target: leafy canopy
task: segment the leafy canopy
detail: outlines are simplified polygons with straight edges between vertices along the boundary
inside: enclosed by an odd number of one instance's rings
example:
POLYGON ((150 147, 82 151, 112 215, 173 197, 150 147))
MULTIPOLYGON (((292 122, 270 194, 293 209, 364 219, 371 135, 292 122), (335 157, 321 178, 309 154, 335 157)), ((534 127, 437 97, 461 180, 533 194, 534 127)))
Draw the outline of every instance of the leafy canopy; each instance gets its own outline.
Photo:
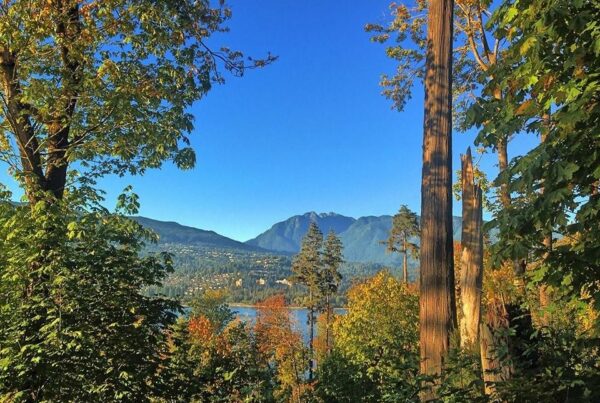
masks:
POLYGON ((270 55, 264 60, 245 59, 241 52, 222 47, 214 51, 212 34, 228 31, 224 24, 232 15, 223 2, 180 0, 153 1, 149 0, 52 0, 48 1, 12 0, 0 4, 0 79, 3 102, 0 108, 0 156, 26 184, 29 190, 49 190, 60 198, 64 189, 68 164, 78 161, 77 167, 89 175, 143 173, 145 169, 158 167, 166 160, 181 168, 191 168, 196 160, 188 136, 193 127, 193 117, 188 110, 193 103, 205 96, 213 84, 225 80, 220 68, 241 76, 247 68, 260 67, 276 59, 270 55))

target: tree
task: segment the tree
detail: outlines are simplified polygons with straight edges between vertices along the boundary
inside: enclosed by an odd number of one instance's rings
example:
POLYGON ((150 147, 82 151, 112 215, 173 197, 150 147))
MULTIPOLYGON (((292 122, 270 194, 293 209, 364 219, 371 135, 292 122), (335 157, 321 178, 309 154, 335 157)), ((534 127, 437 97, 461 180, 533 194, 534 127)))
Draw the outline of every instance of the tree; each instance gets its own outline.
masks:
POLYGON ((557 0, 549 3, 537 1, 507 2, 498 10, 492 22, 497 25, 500 39, 509 41, 503 62, 495 68, 495 80, 487 85, 472 110, 472 123, 481 129, 480 136, 488 136, 499 130, 521 131, 544 135, 545 140, 525 155, 513 160, 504 176, 512 178, 510 190, 516 196, 511 207, 500 212, 493 224, 499 231, 499 242, 494 250, 496 259, 527 255, 533 260, 539 260, 530 278, 536 285, 550 285, 562 290, 563 297, 579 299, 583 288, 594 301, 599 294, 595 272, 599 264, 597 253, 600 237, 596 220, 600 208, 598 196, 599 161, 597 153, 589 151, 598 149, 597 126, 598 118, 596 90, 600 84, 594 72, 598 70, 597 44, 598 32, 595 22, 599 14, 597 3, 591 2, 570 2, 557 0), (511 83, 511 94, 500 102, 489 96, 492 86, 502 86, 511 83), (543 237, 550 231, 572 241, 551 250, 543 237), (562 15, 578 15, 577 19, 563 18, 562 15), (548 109, 553 112, 548 122, 548 109), (493 122, 487 121, 493 115, 493 122))
POLYGON ((387 246, 387 252, 398 252, 403 254, 403 281, 408 284, 408 253, 415 259, 418 255, 418 245, 409 239, 419 235, 419 225, 417 215, 409 209, 406 205, 402 205, 399 210, 394 216, 392 222, 392 226, 387 241, 383 241, 387 246))
POLYGON ((258 305, 256 324, 254 329, 260 352, 275 370, 275 379, 277 383, 276 397, 282 400, 287 399, 292 402, 300 402, 308 387, 304 382, 304 375, 311 358, 307 354, 301 335, 295 330, 289 309, 283 296, 278 295, 267 298, 258 305))
POLYGON ((208 289, 197 295, 194 295, 189 303, 192 310, 192 316, 200 316, 205 318, 219 331, 223 330, 230 322, 234 320, 235 315, 227 303, 227 294, 221 290, 214 290, 208 289))
POLYGON ((221 3, 214 8, 210 1, 174 1, 126 0, 104 1, 57 0, 42 2, 19 0, 5 3, 0 7, 0 79, 3 101, 0 111, 0 120, 4 129, 0 137, 0 157, 8 163, 24 188, 31 203, 44 199, 44 192, 57 199, 62 198, 70 181, 69 168, 75 165, 85 173, 88 182, 105 173, 130 174, 143 173, 146 169, 158 167, 168 159, 181 168, 192 168, 195 158, 187 137, 193 126, 193 116, 187 112, 188 107, 207 93, 213 84, 224 81, 218 66, 241 76, 247 68, 260 67, 273 60, 272 56, 246 64, 242 53, 223 47, 217 52, 207 46, 207 40, 215 33, 226 31, 224 24, 232 13, 221 3))
MULTIPOLYGON (((454 4, 454 36, 456 44, 453 57, 453 104, 457 127, 462 130, 466 129, 467 112, 472 104, 476 94, 482 83, 492 78, 491 71, 501 57, 500 39, 494 38, 494 31, 488 24, 491 14, 492 1, 487 0, 456 0, 454 4)), ((392 101, 393 108, 401 111, 410 97, 415 81, 425 80, 425 60, 427 49, 427 41, 425 36, 426 16, 431 2, 427 0, 418 0, 413 6, 402 3, 391 3, 390 7, 392 19, 389 24, 367 24, 365 30, 374 34, 372 41, 386 44, 391 38, 392 44, 386 48, 386 55, 398 62, 395 73, 391 76, 383 74, 380 84, 384 88, 383 95, 392 101)), ((507 147, 509 136, 498 133, 493 139, 489 138, 485 144, 494 147, 497 152, 500 172, 505 170, 508 164, 507 147)), ((503 204, 510 201, 510 194, 507 190, 506 184, 502 184, 500 191, 503 204)), ((495 95, 501 98, 503 93, 497 89, 495 95)))
MULTIPOLYGON (((450 335, 456 326, 456 317, 454 291, 452 209, 452 157, 451 137, 452 127, 452 64, 453 0, 437 0, 430 2, 427 37, 427 54, 425 84, 425 115, 424 120, 421 219, 420 285, 420 328, 421 372, 425 375, 441 375, 444 358, 449 349, 450 335)), ((426 400, 435 397, 435 391, 423 392, 422 399, 426 400)))
MULTIPOLYGON (((19 328, 7 328, 12 344, 1 351, 9 357, 6 383, 1 385, 3 393, 26 394, 33 400, 145 400, 143 391, 152 388, 152 363, 162 348, 161 331, 177 306, 138 298, 142 286, 156 286, 171 264, 139 257, 146 234, 120 216, 113 217, 99 206, 103 197, 95 188, 98 178, 106 174, 140 174, 169 160, 182 169, 193 167, 195 158, 187 136, 193 128, 193 118, 186 110, 205 95, 214 83, 223 82, 222 68, 240 76, 247 68, 261 67, 275 58, 246 62, 242 53, 224 48, 216 52, 205 44, 211 35, 222 31, 231 11, 221 3, 214 7, 209 0, 189 1, 112 0, 106 1, 54 0, 39 2, 16 0, 0 4, 0 126, 0 161, 9 165, 11 173, 26 193, 30 216, 19 210, 14 216, 29 221, 30 232, 20 230, 26 225, 20 222, 13 232, 6 226, 2 248, 9 262, 2 267, 2 287, 11 290, 10 306, 19 307, 9 316, 19 328), (91 363, 93 370, 107 371, 105 378, 91 374, 82 385, 72 381, 49 382, 48 371, 66 371, 64 379, 83 377, 75 362, 91 363), (41 348, 62 340, 68 325, 72 326, 74 339, 83 333, 85 340, 109 338, 110 351, 99 350, 94 343, 65 342, 69 348, 41 348), (79 281, 89 285, 91 300, 63 289, 79 281), (105 287, 100 292, 87 277, 94 270, 104 274, 96 285, 105 287), (87 328, 87 311, 98 313, 97 322, 87 328), (56 306, 72 308, 70 316, 56 306), (119 316, 115 311, 129 308, 130 312, 119 316), (139 334, 121 330, 138 327, 139 334), (127 360, 126 353, 142 355, 127 360), (123 374, 117 373, 122 359, 123 374), (116 364, 109 368, 111 358, 116 364)), ((134 207, 138 202, 129 198, 134 207)))
POLYGON ((180 318, 177 323, 168 330, 169 340, 169 349, 161 375, 161 379, 166 386, 162 397, 167 401, 187 402, 191 401, 214 402, 273 401, 271 379, 273 375, 270 367, 259 347, 258 339, 248 323, 233 319, 233 314, 219 293, 209 291, 194 297, 192 310, 189 318, 180 318))
POLYGON ((122 216, 108 213, 98 206, 80 205, 71 193, 66 199, 49 207, 42 203, 31 206, 0 202, 0 401, 147 401, 160 394, 161 383, 159 374, 167 348, 164 331, 174 322, 180 304, 160 297, 149 298, 142 293, 144 287, 156 285, 173 269, 169 254, 140 254, 145 245, 155 237, 138 224, 122 216), (37 269, 48 279, 43 294, 31 289, 31 278, 41 275, 32 271, 30 262, 48 261, 37 269), (67 232, 47 232, 48 227, 68 228, 67 232), (52 245, 51 253, 44 249, 39 245, 52 245), (24 289, 30 297, 24 298, 24 289))
POLYGON ((309 366, 309 380, 313 379, 313 357, 314 351, 313 347, 314 335, 315 315, 318 310, 322 295, 321 295, 323 280, 323 263, 321 253, 323 242, 323 235, 315 222, 311 222, 307 233, 303 239, 300 252, 294 258, 292 265, 293 281, 305 285, 308 291, 308 297, 306 302, 306 306, 308 310, 309 340, 310 359, 309 366))
MULTIPOLYGON (((492 225, 498 229, 498 242, 493 249, 495 262, 527 256, 530 287, 538 287, 543 291, 547 285, 555 289, 557 301, 579 304, 598 300, 597 252, 600 238, 596 221, 600 209, 596 195, 598 187, 598 154, 590 151, 598 148, 597 124, 598 120, 597 97, 599 82, 594 72, 598 70, 598 6, 595 2, 541 1, 506 1, 499 7, 492 20, 499 40, 507 42, 502 61, 493 68, 494 79, 486 84, 471 111, 471 122, 480 128, 479 138, 492 138, 499 132, 517 133, 522 132, 540 135, 542 142, 526 154, 512 160, 498 180, 509 184, 509 190, 513 197, 512 204, 498 212, 492 225), (501 100, 493 96, 494 88, 511 88, 501 100), (554 248, 551 232, 568 241, 554 248)), ((527 370, 533 376, 540 376, 536 361, 528 369, 518 364, 514 370, 527 370)), ((526 351, 538 351, 529 347, 526 351)))
MULTIPOLYGON (((455 127, 460 130, 466 130, 475 116, 479 95, 484 86, 489 90, 488 95, 500 105, 505 97, 509 97, 512 86, 499 84, 496 78, 498 64, 503 62, 506 37, 493 22, 491 17, 495 3, 488 0, 455 0, 454 5, 454 45, 452 77, 453 108, 455 127)), ((433 2, 426 0, 418 0, 413 7, 402 3, 391 3, 390 8, 393 19, 388 25, 376 24, 367 24, 366 30, 375 34, 371 40, 381 43, 386 43, 391 40, 392 44, 386 48, 387 55, 398 62, 396 72, 392 76, 382 75, 381 85, 384 87, 383 94, 392 101, 395 109, 402 110, 407 101, 411 96, 412 89, 416 81, 425 80, 425 66, 423 62, 428 52, 428 42, 425 37, 426 16, 433 2)), ((499 175, 495 183, 499 202, 489 206, 496 210, 510 208, 512 202, 509 187, 512 176, 506 174, 508 166, 508 143, 515 133, 514 127, 496 124, 497 119, 491 119, 489 126, 491 130, 478 136, 475 143, 496 153, 498 160, 499 175)), ((514 256, 509 261, 513 268, 515 282, 520 285, 520 299, 506 309, 497 310, 491 305, 489 311, 507 313, 507 317, 494 319, 494 323, 511 323, 515 318, 530 317, 530 312, 526 305, 520 306, 524 298, 524 266, 521 261, 528 255, 514 256)), ((531 326, 526 326, 514 336, 519 339, 526 339, 531 332, 531 326)), ((498 107, 492 116, 500 116, 512 114, 514 110, 498 107)), ((497 271, 503 262, 498 262, 493 269, 497 271)), ((497 346, 499 350, 508 346, 497 346)))
POLYGON ((324 309, 326 314, 325 331, 325 338, 326 350, 328 353, 331 349, 331 312, 332 314, 331 299, 332 295, 336 294, 342 279, 340 272, 340 268, 343 262, 343 245, 332 229, 328 235, 324 245, 324 249, 322 259, 323 264, 322 279, 320 285, 321 289, 321 293, 325 298, 325 302, 324 309))
POLYGON ((327 372, 327 365, 333 365, 342 369, 347 368, 354 369, 350 379, 340 379, 330 385, 323 385, 322 388, 341 387, 341 382, 351 382, 342 389, 360 390, 360 396, 350 396, 350 401, 413 401, 416 397, 419 389, 418 372, 419 364, 418 345, 419 341, 418 318, 418 298, 416 291, 409 285, 397 280, 387 271, 383 271, 352 287, 348 292, 348 310, 346 314, 337 316, 334 323, 335 345, 332 359, 323 363, 325 368, 319 370, 327 372))

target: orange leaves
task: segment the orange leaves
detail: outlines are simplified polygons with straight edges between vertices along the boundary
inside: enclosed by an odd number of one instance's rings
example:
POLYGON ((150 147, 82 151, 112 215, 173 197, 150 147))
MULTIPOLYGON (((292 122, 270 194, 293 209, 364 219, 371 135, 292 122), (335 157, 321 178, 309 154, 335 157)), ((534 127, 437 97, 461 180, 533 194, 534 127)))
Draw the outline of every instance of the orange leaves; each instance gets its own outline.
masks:
POLYGON ((197 341, 202 343, 207 341, 211 339, 215 334, 216 327, 211 323, 209 319, 202 315, 191 318, 189 321, 188 330, 192 341, 197 341))
POLYGON ((276 367, 276 375, 281 386, 280 394, 302 395, 304 389, 303 376, 308 364, 301 335, 294 328, 290 312, 287 307, 283 295, 276 295, 265 300, 258 305, 257 321, 254 329, 260 353, 276 367))
POLYGON ((273 353, 276 360, 284 357, 287 353, 289 349, 294 347, 297 343, 301 342, 301 336, 293 328, 293 323, 283 295, 278 295, 267 298, 257 306, 258 310, 255 330, 259 344, 259 350, 264 354, 273 353))

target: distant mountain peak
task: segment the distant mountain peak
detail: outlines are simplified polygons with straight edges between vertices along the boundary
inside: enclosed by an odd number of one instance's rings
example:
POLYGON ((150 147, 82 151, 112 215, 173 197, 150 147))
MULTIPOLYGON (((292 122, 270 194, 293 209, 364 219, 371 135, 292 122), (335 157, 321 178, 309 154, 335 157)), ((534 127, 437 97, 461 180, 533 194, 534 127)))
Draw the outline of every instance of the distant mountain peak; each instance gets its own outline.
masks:
MULTIPOLYGON (((375 263, 387 265, 401 265, 402 255, 395 253, 386 253, 385 246, 381 242, 388 238, 392 223, 392 215, 372 216, 364 216, 356 219, 338 214, 334 212, 324 213, 318 213, 314 211, 310 211, 301 215, 297 215, 275 224, 268 230, 245 243, 271 250, 289 253, 297 253, 300 248, 301 241, 306 233, 311 222, 315 222, 324 234, 332 230, 338 234, 344 246, 344 257, 346 261, 352 262, 375 263)), ((460 239, 461 229, 461 217, 454 217, 454 239, 460 239)))
POLYGON ((305 213, 298 217, 307 217, 313 219, 321 218, 334 217, 340 217, 353 218, 351 217, 347 217, 337 213, 333 212, 326 212, 318 213, 314 211, 310 211, 305 213))
POLYGON ((301 215, 297 215, 275 224, 268 230, 254 238, 246 242, 247 244, 260 247, 265 249, 265 245, 270 245, 269 249, 282 252, 291 253, 295 253, 299 250, 301 241, 306 233, 311 222, 315 222, 323 233, 327 233, 332 230, 338 234, 344 232, 355 220, 354 218, 341 215, 333 212, 325 213, 318 213, 314 211, 310 211, 301 215))

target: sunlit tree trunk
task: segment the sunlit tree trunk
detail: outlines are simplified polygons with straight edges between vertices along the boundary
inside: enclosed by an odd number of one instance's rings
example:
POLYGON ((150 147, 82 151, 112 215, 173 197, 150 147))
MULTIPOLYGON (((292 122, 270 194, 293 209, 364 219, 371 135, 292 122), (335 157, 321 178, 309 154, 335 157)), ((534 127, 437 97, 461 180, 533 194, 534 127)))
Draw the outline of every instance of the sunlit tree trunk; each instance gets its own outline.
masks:
POLYGON ((462 348, 473 348, 478 341, 480 320, 483 268, 482 200, 481 188, 475 184, 473 166, 470 147, 462 158, 462 217, 463 221, 461 242, 462 248, 461 259, 460 294, 462 314, 462 319, 460 325, 460 340, 462 348))
MULTIPOLYGON (((425 111, 424 122, 421 221, 420 287, 420 337, 421 373, 425 375, 440 375, 449 347, 450 335, 456 325, 456 316, 454 296, 453 246, 451 183, 452 167, 451 159, 452 111, 452 70, 453 10, 454 2, 450 0, 432 0, 429 7, 425 88, 425 111)), ((422 393, 421 399, 425 401, 435 398, 437 388, 433 387, 422 393)))

